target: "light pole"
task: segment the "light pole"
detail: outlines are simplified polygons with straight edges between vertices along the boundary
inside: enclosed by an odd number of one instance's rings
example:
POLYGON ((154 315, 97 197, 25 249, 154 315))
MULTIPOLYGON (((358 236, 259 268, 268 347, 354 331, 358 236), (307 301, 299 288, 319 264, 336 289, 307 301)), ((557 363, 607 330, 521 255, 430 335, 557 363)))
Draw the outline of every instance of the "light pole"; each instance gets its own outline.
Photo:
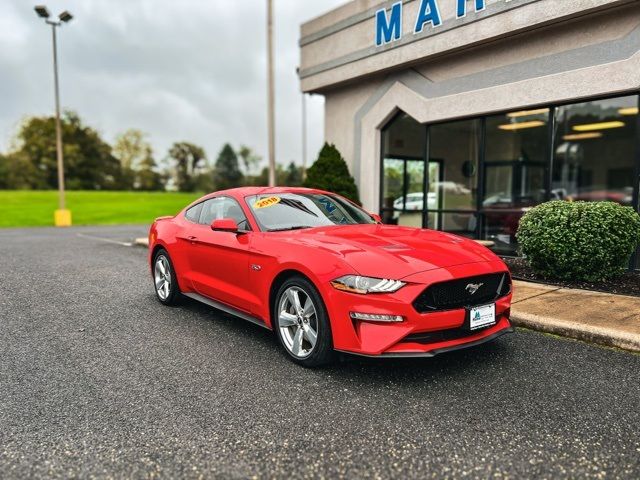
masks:
POLYGON ((58 179, 59 201, 58 209, 54 214, 54 221, 56 226, 71 226, 71 212, 66 209, 65 198, 65 189, 63 153, 62 136, 60 114, 59 85, 58 74, 57 45, 56 28, 70 21, 73 17, 68 11, 64 11, 58 16, 58 20, 50 20, 50 15, 46 6, 40 5, 33 8, 38 16, 45 19, 45 23, 52 26, 53 53, 55 103, 56 117, 55 115, 56 133, 57 167, 58 179))
POLYGON ((275 141, 275 96, 274 73, 273 30, 273 0, 267 0, 267 46, 268 52, 267 56, 268 96, 268 120, 269 164, 269 186, 275 186, 276 182, 275 141))
POLYGON ((302 91, 302 180, 304 181, 306 177, 307 163, 307 120, 306 97, 306 93, 302 91))

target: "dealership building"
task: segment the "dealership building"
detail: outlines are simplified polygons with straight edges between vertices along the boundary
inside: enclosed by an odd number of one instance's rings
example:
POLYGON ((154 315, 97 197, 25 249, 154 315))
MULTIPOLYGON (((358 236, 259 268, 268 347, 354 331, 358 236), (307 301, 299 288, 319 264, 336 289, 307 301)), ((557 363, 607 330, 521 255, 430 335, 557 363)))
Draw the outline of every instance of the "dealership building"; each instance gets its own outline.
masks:
POLYGON ((363 206, 382 215, 384 222, 433 228, 490 241, 498 253, 509 255, 517 253, 515 233, 520 216, 533 206, 551 199, 588 200, 610 200, 637 207, 640 176, 639 102, 640 84, 640 2, 627 0, 354 0, 301 26, 299 75, 303 92, 325 97, 325 137, 342 152, 358 185, 363 206))

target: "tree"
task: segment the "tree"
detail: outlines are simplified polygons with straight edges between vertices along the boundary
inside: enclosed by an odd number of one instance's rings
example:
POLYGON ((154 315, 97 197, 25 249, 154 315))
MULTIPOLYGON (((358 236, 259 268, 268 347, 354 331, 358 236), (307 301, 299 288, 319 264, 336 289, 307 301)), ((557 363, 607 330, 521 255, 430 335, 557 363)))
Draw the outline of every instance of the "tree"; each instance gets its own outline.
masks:
POLYGON ((8 178, 9 174, 9 159, 0 153, 0 189, 5 189, 9 188, 8 178))
POLYGON ((113 155, 120 161, 122 169, 122 179, 123 187, 127 189, 138 188, 139 180, 137 177, 137 172, 141 167, 143 162, 150 156, 151 146, 145 139, 146 135, 142 131, 135 129, 130 129, 116 137, 115 144, 113 148, 113 155))
POLYGON ((232 147, 227 142, 223 147, 219 154, 215 164, 213 175, 214 185, 217 190, 223 190, 238 187, 243 184, 243 175, 239 167, 238 157, 232 147))
POLYGON ((345 161, 335 146, 325 143, 319 154, 318 158, 314 163, 307 171, 307 177, 304 183, 305 187, 321 189, 337 193, 359 204, 359 199, 358 190, 354 180, 349 171, 345 161))
POLYGON ((302 174, 302 168, 297 166, 292 160, 286 170, 286 175, 284 183, 287 186, 294 187, 301 186, 303 181, 302 174))
POLYGON ((149 143, 145 140, 146 134, 139 130, 135 129, 130 129, 117 136, 113 149, 113 155, 119 159, 123 168, 129 168, 133 170, 137 169, 145 158, 148 150, 151 148, 149 143))
POLYGON ((203 148, 187 142, 179 142, 173 144, 169 151, 169 156, 175 165, 175 185, 179 191, 188 192, 196 191, 196 179, 200 173, 200 167, 206 160, 206 155, 203 148))
POLYGON ((156 170, 157 166, 152 154, 151 148, 149 147, 146 152, 145 156, 141 162, 136 173, 136 189, 144 191, 154 191, 165 190, 163 175, 156 170))
MULTIPOLYGON (((119 161, 112 155, 111 148, 94 129, 83 125, 78 115, 72 112, 65 112, 61 118, 64 153, 66 187, 71 190, 76 189, 92 190, 97 189, 121 189, 122 173, 119 161)), ((10 159, 9 164, 12 171, 15 184, 10 188, 57 189, 57 168, 55 122, 53 117, 30 117, 23 122, 15 138, 16 147, 9 155, 10 159), (22 169, 22 173, 15 169, 22 169)))
POLYGON ((146 191, 163 190, 164 188, 163 175, 157 172, 157 165, 153 156, 153 150, 151 144, 146 140, 147 134, 137 129, 130 129, 117 136, 113 150, 114 156, 120 160, 123 173, 123 183, 129 188, 146 191))
POLYGON ((252 176, 262 160, 262 156, 257 155, 249 146, 241 145, 238 151, 238 155, 242 162, 244 168, 244 172, 245 176, 252 176))
POLYGON ((0 189, 29 190, 48 188, 42 175, 31 162, 29 158, 22 152, 14 152, 4 157, 0 158, 0 189))
MULTIPOLYGON (((260 174, 251 178, 253 179, 252 184, 255 186, 261 186, 263 187, 268 185, 269 173, 268 167, 263 167, 260 174)), ((287 174, 287 170, 284 169, 281 164, 276 164, 276 185, 286 185, 287 174)))

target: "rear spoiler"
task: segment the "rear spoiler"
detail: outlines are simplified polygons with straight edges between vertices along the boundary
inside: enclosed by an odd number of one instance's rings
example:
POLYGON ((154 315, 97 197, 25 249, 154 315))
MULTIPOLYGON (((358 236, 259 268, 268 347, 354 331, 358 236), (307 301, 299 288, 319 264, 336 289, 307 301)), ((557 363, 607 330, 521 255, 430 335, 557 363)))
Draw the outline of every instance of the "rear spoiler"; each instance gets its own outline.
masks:
POLYGON ((175 217, 171 216, 160 216, 162 217, 157 217, 154 222, 159 222, 159 221, 172 219, 175 217))

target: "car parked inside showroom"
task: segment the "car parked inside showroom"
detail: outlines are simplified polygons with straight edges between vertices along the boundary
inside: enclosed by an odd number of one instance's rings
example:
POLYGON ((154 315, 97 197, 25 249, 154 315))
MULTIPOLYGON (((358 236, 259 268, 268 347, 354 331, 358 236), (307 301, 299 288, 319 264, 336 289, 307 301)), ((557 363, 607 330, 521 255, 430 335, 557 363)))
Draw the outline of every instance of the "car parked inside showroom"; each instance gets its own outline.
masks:
POLYGON ((469 239, 438 231, 381 224, 379 218, 339 195, 315 189, 248 187, 212 193, 199 199, 174 216, 159 218, 152 225, 149 235, 149 259, 156 295, 161 303, 170 305, 188 297, 274 331, 280 343, 291 359, 304 366, 313 367, 331 362, 337 352, 376 357, 426 357, 487 342, 513 330, 509 319, 512 294, 511 276, 504 262, 488 249, 469 239))

